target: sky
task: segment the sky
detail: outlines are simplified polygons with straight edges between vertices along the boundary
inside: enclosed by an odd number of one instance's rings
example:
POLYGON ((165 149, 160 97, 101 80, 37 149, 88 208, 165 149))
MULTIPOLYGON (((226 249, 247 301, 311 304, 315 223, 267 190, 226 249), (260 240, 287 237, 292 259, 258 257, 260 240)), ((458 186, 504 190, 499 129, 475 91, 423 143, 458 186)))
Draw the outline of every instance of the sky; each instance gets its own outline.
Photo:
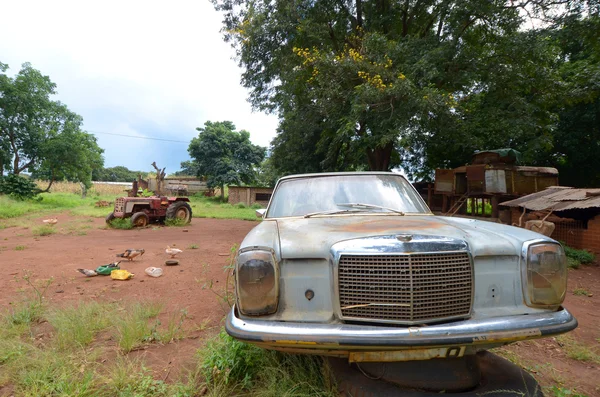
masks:
POLYGON ((3 16, 0 26, 0 62, 10 65, 9 74, 17 73, 22 63, 29 62, 58 85, 56 98, 83 117, 85 130, 97 136, 99 145, 104 149, 105 167, 123 165, 133 170, 152 171, 150 164, 154 161, 168 173, 177 172, 181 161, 189 159, 187 151, 188 143, 197 134, 196 127, 203 126, 206 121, 232 121, 237 128, 249 131, 254 144, 268 146, 276 131, 278 117, 253 111, 247 101, 248 91, 240 85, 241 70, 234 59, 234 51, 229 44, 224 42, 220 33, 222 17, 208 0, 142 1, 133 0, 121 1, 105 0, 101 2, 55 0, 51 1, 5 0, 1 3, 3 16), (180 141, 172 142, 108 135, 117 134, 180 141))

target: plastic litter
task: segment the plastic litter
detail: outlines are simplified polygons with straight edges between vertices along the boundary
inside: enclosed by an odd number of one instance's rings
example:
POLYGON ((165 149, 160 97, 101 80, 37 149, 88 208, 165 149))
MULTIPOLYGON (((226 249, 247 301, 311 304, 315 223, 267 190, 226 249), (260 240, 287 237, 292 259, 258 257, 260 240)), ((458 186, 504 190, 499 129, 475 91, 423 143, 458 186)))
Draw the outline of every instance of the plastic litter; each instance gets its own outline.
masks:
POLYGON ((116 270, 112 270, 110 274, 111 278, 117 280, 126 280, 130 279, 135 276, 134 275, 134 274, 129 272, 129 271, 123 269, 120 269, 116 270))
POLYGON ((95 271, 97 274, 107 276, 112 274, 110 273, 114 270, 119 270, 120 268, 119 266, 115 266, 103 265, 104 266, 99 266, 95 271))
POLYGON ((164 271, 160 268, 154 267, 149 267, 145 269, 145 273, 150 276, 153 277, 158 277, 162 276, 163 272, 164 271))

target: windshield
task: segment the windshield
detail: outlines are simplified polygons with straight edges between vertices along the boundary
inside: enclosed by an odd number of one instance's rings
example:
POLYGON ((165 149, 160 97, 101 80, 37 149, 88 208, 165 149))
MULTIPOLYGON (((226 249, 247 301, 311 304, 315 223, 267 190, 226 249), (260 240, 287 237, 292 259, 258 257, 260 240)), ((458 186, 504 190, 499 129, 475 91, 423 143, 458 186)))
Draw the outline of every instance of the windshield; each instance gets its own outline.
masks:
POLYGON ((358 212, 374 212, 395 214, 406 213, 429 213, 429 210, 421 198, 403 177, 391 174, 387 175, 358 174, 356 175, 340 175, 302 178, 286 180, 279 183, 268 209, 267 218, 274 218, 313 215, 323 212, 327 214, 358 212))

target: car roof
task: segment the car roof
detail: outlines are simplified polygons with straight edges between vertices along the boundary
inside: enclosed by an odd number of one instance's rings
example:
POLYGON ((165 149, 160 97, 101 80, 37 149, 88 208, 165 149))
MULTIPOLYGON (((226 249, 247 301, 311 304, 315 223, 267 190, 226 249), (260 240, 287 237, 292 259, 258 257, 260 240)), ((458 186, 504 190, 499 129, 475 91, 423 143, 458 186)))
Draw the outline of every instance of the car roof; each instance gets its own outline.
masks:
POLYGON ((388 171, 368 171, 364 172, 332 172, 316 173, 298 174, 285 176, 279 179, 280 181, 299 178, 324 177, 334 176, 353 175, 394 175, 406 179, 402 174, 394 172, 388 171))

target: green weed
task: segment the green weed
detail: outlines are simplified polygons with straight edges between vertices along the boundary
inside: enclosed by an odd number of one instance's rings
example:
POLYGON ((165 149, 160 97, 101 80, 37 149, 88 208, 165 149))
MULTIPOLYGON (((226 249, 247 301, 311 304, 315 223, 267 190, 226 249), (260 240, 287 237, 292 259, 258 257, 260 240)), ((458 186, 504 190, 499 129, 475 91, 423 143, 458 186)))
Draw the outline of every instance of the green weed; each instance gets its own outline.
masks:
POLYGON ((574 295, 579 296, 590 296, 590 292, 585 289, 586 288, 578 287, 573 292, 574 295))
POLYGON ((293 355, 267 350, 235 340, 222 331, 218 336, 208 342, 205 349, 201 353, 201 366, 202 374, 206 379, 209 395, 215 395, 216 390, 223 395, 232 395, 242 392, 249 395, 272 396, 337 396, 336 388, 329 384, 328 367, 321 357, 304 355, 293 355))
POLYGON ((187 247, 189 249, 197 249, 199 248, 198 244, 192 244, 187 247))
POLYGON ((119 320, 116 324, 118 344, 121 350, 125 353, 129 352, 133 350, 147 342, 151 342, 157 340, 157 328, 160 323, 156 320, 154 326, 151 327, 148 320, 155 318, 159 315, 163 308, 162 304, 155 302, 149 302, 147 303, 137 303, 127 310, 119 314, 119 320))
POLYGON ((22 245, 19 245, 15 246, 14 250, 19 251, 25 250, 26 248, 26 246, 22 245))
POLYGON ((48 225, 43 225, 36 228, 32 231, 33 235, 38 236, 48 236, 56 233, 56 229, 52 226, 48 225))
POLYGON ((568 262, 568 267, 578 269, 581 264, 591 264, 596 260, 595 255, 587 251, 575 249, 568 246, 563 243, 563 245, 568 262))
POLYGON ((89 302, 84 304, 54 310, 49 314, 48 319, 49 323, 57 330, 56 334, 55 341, 59 349, 67 349, 87 346, 93 341, 94 337, 98 332, 108 328, 111 324, 111 316, 115 316, 112 307, 95 302, 89 302))
POLYGON ((570 389, 566 389, 561 387, 553 386, 549 391, 551 392, 553 397, 588 397, 584 395, 577 393, 577 392, 570 389))
POLYGON ((248 206, 243 202, 239 202, 234 206, 237 208, 248 208, 248 206))
POLYGON ((130 218, 116 218, 111 221, 109 225, 111 228, 124 230, 128 230, 133 229, 133 225, 131 222, 130 218))
POLYGON ((594 362, 592 363, 600 364, 600 356, 590 347, 578 342, 568 335, 561 335, 555 338, 557 342, 562 348, 565 353, 569 358, 579 361, 594 362))
POLYGON ((182 227, 187 225, 188 224, 185 220, 177 218, 172 218, 170 219, 166 219, 164 223, 165 223, 166 226, 171 227, 182 227))

